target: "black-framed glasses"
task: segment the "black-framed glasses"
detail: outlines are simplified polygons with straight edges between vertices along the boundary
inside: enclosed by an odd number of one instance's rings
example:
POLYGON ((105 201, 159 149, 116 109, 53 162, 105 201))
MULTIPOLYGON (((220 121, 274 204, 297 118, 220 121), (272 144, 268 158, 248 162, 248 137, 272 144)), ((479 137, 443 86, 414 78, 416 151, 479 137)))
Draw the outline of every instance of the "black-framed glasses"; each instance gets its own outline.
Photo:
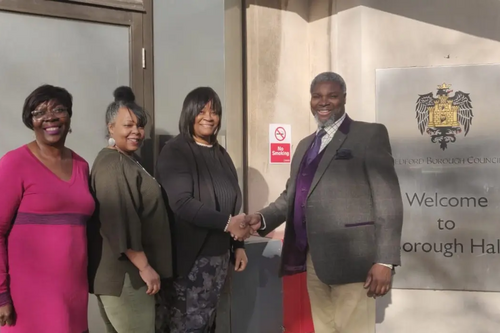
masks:
POLYGON ((63 117, 67 115, 68 110, 66 108, 56 107, 58 108, 50 109, 51 110, 44 108, 46 109, 35 110, 31 112, 32 116, 34 120, 40 120, 50 113, 51 114, 57 117, 63 117))

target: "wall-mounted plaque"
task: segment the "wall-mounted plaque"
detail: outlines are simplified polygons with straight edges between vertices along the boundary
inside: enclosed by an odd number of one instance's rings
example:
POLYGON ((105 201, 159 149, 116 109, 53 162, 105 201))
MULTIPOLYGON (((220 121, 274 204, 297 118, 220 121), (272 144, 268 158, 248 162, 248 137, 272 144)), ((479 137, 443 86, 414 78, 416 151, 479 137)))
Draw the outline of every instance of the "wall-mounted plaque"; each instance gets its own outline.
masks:
POLYGON ((473 66, 391 69, 381 69, 376 71, 377 121, 386 125, 389 130, 397 172, 399 177, 404 205, 404 222, 401 248, 403 264, 397 271, 394 282, 394 288, 500 291, 498 280, 500 271, 500 65, 479 65, 473 66))

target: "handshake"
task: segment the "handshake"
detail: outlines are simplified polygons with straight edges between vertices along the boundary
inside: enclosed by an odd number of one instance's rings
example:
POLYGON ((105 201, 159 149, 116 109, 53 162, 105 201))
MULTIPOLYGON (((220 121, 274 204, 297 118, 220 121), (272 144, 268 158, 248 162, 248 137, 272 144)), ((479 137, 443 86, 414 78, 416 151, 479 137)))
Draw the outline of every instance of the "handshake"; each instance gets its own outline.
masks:
POLYGON ((226 232, 230 233, 234 240, 242 241, 246 239, 255 234, 261 228, 262 222, 261 214, 255 213, 250 215, 242 214, 231 217, 226 228, 226 232))

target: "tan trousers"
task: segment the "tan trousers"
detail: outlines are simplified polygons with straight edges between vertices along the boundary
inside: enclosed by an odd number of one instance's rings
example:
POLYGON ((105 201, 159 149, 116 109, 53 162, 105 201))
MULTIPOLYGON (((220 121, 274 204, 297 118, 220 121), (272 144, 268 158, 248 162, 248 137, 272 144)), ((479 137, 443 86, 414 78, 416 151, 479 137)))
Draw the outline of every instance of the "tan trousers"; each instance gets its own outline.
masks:
POLYGON ((308 254, 307 261, 307 287, 311 304, 312 315, 315 331, 315 333, 375 333, 375 300, 368 297, 362 283, 356 283, 340 285, 327 285, 320 281, 317 276, 311 260, 310 254, 308 254))
POLYGON ((122 293, 120 297, 102 295, 98 296, 98 304, 101 315, 104 321, 107 333, 155 333, 155 297, 147 294, 146 293, 148 287, 144 286, 137 290, 133 288, 128 274, 126 274, 122 293))

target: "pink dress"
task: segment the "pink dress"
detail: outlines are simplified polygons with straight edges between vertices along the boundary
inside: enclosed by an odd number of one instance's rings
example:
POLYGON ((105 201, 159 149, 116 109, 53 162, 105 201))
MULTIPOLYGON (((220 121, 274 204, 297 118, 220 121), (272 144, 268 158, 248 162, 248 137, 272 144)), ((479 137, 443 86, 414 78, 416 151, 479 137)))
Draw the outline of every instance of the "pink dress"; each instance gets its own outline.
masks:
POLYGON ((88 332, 87 312, 88 300, 86 224, 94 210, 94 201, 89 191, 88 178, 89 168, 86 161, 74 153, 72 175, 70 181, 62 181, 34 156, 26 145, 14 150, 0 158, 0 306, 12 302, 17 317, 15 326, 1 328, 1 333, 81 333, 88 332))

